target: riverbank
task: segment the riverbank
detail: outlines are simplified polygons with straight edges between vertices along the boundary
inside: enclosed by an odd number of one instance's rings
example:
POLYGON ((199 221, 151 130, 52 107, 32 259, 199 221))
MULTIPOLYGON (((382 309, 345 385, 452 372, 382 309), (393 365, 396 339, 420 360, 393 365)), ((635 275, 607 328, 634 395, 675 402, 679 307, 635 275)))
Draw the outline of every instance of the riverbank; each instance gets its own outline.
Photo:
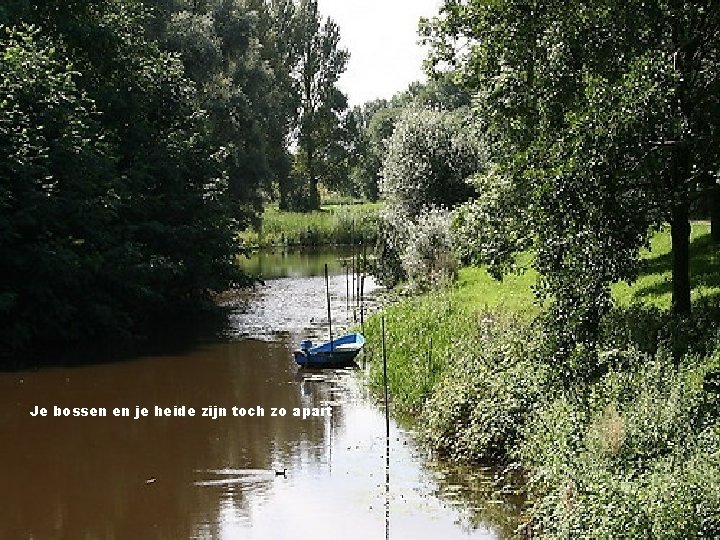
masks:
MULTIPOLYGON (((720 427, 718 412, 720 384, 720 350, 717 337, 720 315, 716 300, 720 292, 720 263, 708 235, 706 223, 693 225, 692 256, 694 319, 681 321, 669 315, 669 234, 663 231, 653 238, 651 251, 645 254, 641 277, 633 286, 619 285, 612 290, 618 307, 604 320, 599 356, 578 350, 561 365, 548 355, 541 308, 533 302, 531 287, 536 279, 532 271, 495 283, 480 269, 462 269, 455 287, 399 302, 385 310, 388 350, 388 376, 394 411, 419 417, 426 441, 439 454, 459 462, 503 464, 526 471, 529 502, 524 528, 543 538, 672 538, 717 537, 720 532, 720 427)), ((379 317, 366 323, 369 351, 379 351, 379 317)), ((370 375, 371 385, 378 390, 382 383, 382 362, 374 361, 370 375)))
POLYGON ((312 247, 328 245, 346 245, 363 243, 370 244, 376 242, 378 227, 378 218, 382 203, 365 202, 361 204, 333 204, 323 205, 319 211, 304 213, 280 211, 275 204, 267 206, 263 214, 261 225, 256 229, 246 230, 239 234, 244 245, 251 249, 257 249, 279 247, 312 247))

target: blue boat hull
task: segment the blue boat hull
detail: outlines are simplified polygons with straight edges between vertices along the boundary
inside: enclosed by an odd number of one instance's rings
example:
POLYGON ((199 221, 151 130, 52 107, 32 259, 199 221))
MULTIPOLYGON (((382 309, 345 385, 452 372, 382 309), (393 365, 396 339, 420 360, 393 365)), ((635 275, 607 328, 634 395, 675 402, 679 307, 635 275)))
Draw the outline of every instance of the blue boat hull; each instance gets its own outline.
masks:
POLYGON ((293 356, 296 362, 299 366, 320 368, 327 367, 340 367, 347 366, 352 364, 364 345, 366 339, 360 334, 348 334, 329 342, 313 347, 302 348, 293 352, 293 356))

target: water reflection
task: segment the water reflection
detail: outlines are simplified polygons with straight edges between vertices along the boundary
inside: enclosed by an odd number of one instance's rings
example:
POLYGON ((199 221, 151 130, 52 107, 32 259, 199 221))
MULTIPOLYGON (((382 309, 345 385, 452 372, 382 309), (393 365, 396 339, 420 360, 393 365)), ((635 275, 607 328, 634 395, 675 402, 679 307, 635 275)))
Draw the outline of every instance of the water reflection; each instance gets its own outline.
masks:
MULTIPOLYGON (((0 539, 262 539, 311 538, 321 540, 343 536, 346 540, 383 537, 390 516, 389 538, 495 538, 498 532, 464 517, 464 511, 448 503, 432 470, 422 467, 426 457, 414 444, 411 436, 393 422, 386 440, 384 414, 368 397, 356 373, 349 370, 318 372, 298 370, 289 355, 299 336, 324 333, 322 305, 324 278, 282 278, 241 301, 234 299, 228 342, 209 344, 181 354, 139 357, 135 361, 0 375, 0 476, 2 480, 0 512, 0 539), (126 408, 147 407, 148 417, 65 418, 28 416, 35 407, 85 407, 126 408), (220 418, 154 416, 154 407, 226 407, 228 415, 220 418), (294 409, 330 407, 331 416, 293 417, 294 409), (264 416, 232 416, 232 407, 263 408, 264 416), (387 449, 392 473, 392 486, 386 482, 387 449)), ((338 274, 332 281, 334 311, 339 323, 344 319, 344 275, 338 274)))
POLYGON ((249 258, 242 258, 240 263, 244 270, 250 273, 261 277, 266 280, 281 278, 293 278, 321 276, 324 270, 324 265, 328 264, 330 274, 344 274, 344 269, 348 264, 348 260, 355 252, 359 251, 359 247, 339 246, 331 249, 327 249, 320 253, 315 249, 289 249, 263 250, 255 253, 249 258))

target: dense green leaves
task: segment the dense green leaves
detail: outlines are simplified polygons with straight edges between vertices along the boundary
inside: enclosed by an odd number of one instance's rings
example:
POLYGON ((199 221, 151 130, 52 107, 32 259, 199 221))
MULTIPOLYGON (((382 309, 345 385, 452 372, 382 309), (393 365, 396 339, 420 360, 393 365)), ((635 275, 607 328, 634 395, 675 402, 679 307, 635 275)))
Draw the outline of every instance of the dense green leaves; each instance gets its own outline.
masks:
POLYGON ((111 248, 110 239, 102 233, 107 224, 115 220, 120 203, 111 190, 108 175, 112 170, 108 146, 98 136, 98 117, 93 103, 77 84, 78 75, 52 45, 33 28, 20 30, 0 29, 3 33, 0 54, 0 204, 0 273, 3 277, 0 287, 0 340, 10 352, 23 348, 39 334, 60 337, 70 336, 82 331, 82 318, 77 316, 84 307, 92 312, 83 315, 103 319, 109 307, 104 301, 85 307, 83 301, 68 301, 73 298, 83 299, 85 287, 96 283, 103 265, 102 252, 111 248))
POLYGON ((2 283, 0 293, 1 338, 5 355, 16 356, 50 344, 86 341, 138 332, 157 314, 207 298, 211 290, 222 290, 244 280, 233 261, 241 249, 235 238, 239 225, 252 217, 257 180, 236 173, 244 164, 237 149, 254 142, 249 131, 225 133, 225 146, 218 136, 218 121, 198 106, 208 93, 198 93, 196 84, 185 77, 185 67, 177 55, 163 51, 145 36, 149 13, 139 4, 114 1, 70 5, 65 2, 45 2, 12 11, 14 30, 3 29, 0 89, 0 163, 1 195, 0 242, 2 283))
POLYGON ((674 305, 678 312, 689 312, 689 286, 687 280, 688 209, 718 172, 718 87, 718 6, 633 2, 587 2, 445 1, 439 18, 425 23, 424 32, 435 45, 433 62, 437 67, 453 66, 458 78, 475 94, 474 103, 491 165, 479 184, 490 192, 464 210, 459 221, 471 249, 465 250, 467 258, 489 263, 499 270, 510 268, 513 254, 531 246, 536 254, 535 265, 543 277, 538 293, 553 298, 562 348, 572 342, 593 340, 601 314, 609 307, 609 283, 635 279, 639 251, 652 227, 670 220, 674 231, 674 305))

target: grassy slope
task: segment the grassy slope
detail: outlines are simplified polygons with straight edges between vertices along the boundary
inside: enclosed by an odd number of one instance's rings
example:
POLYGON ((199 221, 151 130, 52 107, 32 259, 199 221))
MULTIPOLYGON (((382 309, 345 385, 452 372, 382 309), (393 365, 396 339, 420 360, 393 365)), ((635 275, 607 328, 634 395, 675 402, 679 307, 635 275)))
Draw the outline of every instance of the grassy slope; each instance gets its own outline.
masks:
MULTIPOLYGON (((482 268, 462 268, 459 275, 457 298, 470 309, 501 308, 517 313, 530 312, 537 312, 538 308, 535 304, 532 289, 538 274, 532 268, 520 274, 506 276, 501 283, 495 280, 482 268)), ((669 229, 656 233, 651 241, 651 249, 642 253, 643 265, 638 280, 632 284, 621 283, 614 286, 612 290, 614 299, 622 306, 637 302, 669 309, 671 298, 671 245, 669 229)), ((691 282, 693 289, 693 299, 714 294, 720 294, 720 251, 712 245, 709 234, 709 225, 705 222, 693 223, 691 241, 691 282)), ((529 258, 520 262, 527 266, 529 258)))
POLYGON ((539 309, 533 294, 532 290, 537 278, 537 272, 529 267, 530 257, 524 257, 519 262, 523 269, 517 273, 504 276, 501 282, 492 278, 484 268, 474 267, 460 268, 457 284, 456 299, 467 308, 475 311, 501 309, 516 313, 536 313, 539 309))
MULTIPOLYGON (((637 347, 631 336, 601 359, 607 374, 600 370, 586 380, 573 376, 571 391, 562 391, 562 371, 553 372, 552 363, 537 362, 544 353, 536 331, 518 314, 539 312, 531 291, 537 276, 532 270, 496 282, 481 268, 464 268, 454 290, 433 292, 394 304, 384 311, 388 336, 388 383, 394 411, 419 418, 430 447, 453 459, 494 463, 504 457, 521 461, 530 473, 531 509, 523 513, 517 525, 534 529, 540 538, 720 538, 720 491, 716 479, 720 477, 720 422, 717 417, 720 353, 691 353, 678 364, 666 344, 650 356, 637 347)), ((617 284, 612 294, 619 305, 640 303, 668 309, 671 295, 671 259, 669 230, 654 235, 649 252, 643 253, 643 266, 638 280, 633 285, 617 284)), ((707 223, 695 223, 692 230, 691 267, 692 297, 720 295, 720 249, 710 243, 707 223)), ((629 328, 658 344, 646 320, 635 319, 631 308, 628 319, 618 319, 611 327, 629 328)), ((365 327, 369 355, 380 361, 379 317, 371 317, 365 327)), ((705 333, 693 325, 671 326, 692 346, 697 336, 714 338, 712 319, 705 333)), ((377 392, 382 388, 382 361, 371 362, 370 383, 377 392)))

